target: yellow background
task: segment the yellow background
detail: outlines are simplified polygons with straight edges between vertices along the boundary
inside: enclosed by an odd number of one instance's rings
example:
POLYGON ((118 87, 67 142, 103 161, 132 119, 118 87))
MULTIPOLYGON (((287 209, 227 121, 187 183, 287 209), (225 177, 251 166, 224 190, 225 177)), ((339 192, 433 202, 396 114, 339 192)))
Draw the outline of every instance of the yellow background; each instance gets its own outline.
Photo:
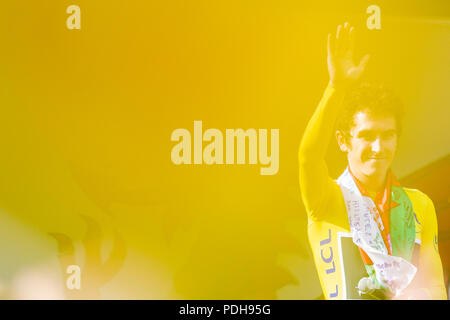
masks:
MULTIPOLYGON (((0 25, 0 260, 0 288, 8 288, 21 270, 47 264, 56 267, 57 244, 47 233, 62 233, 75 240, 78 260, 83 271, 83 249, 79 244, 87 230, 80 214, 92 217, 103 230, 102 260, 106 260, 112 247, 112 230, 117 230, 126 242, 127 254, 119 273, 100 289, 102 298, 151 299, 236 299, 317 298, 321 293, 306 239, 306 219, 298 187, 297 149, 302 133, 327 83, 326 56, 326 36, 346 20, 356 26, 359 38, 357 54, 372 53, 367 78, 383 81, 395 89, 409 109, 395 169, 399 177, 406 175, 447 154, 450 141, 448 126, 450 26, 445 18, 402 15, 403 8, 392 6, 385 13, 381 2, 382 30, 370 31, 366 29, 366 8, 373 1, 320 1, 311 4, 303 1, 90 1, 84 0, 62 1, 10 1, 2 3, 0 25), (260 176, 258 165, 175 166, 170 159, 172 130, 185 127, 193 134, 193 120, 203 120, 203 129, 251 128, 280 129, 280 170, 275 176, 260 176), (75 3, 81 7, 81 30, 68 30, 66 7, 75 3)), ((335 177, 344 169, 345 161, 334 146, 330 153, 330 171, 335 177)), ((64 280, 63 269, 53 275, 64 280)))

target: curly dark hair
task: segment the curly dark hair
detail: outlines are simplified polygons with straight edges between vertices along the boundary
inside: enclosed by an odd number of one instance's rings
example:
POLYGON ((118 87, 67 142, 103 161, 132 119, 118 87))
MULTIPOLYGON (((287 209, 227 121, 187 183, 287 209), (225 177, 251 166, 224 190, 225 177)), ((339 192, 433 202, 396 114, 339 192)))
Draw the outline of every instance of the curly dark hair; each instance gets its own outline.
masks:
POLYGON ((404 113, 403 105, 398 97, 388 88, 382 84, 362 83, 360 85, 348 91, 343 103, 343 109, 336 122, 336 129, 348 134, 354 125, 354 117, 358 112, 363 111, 369 114, 379 116, 393 116, 396 122, 397 131, 400 135, 402 127, 401 121, 404 113))

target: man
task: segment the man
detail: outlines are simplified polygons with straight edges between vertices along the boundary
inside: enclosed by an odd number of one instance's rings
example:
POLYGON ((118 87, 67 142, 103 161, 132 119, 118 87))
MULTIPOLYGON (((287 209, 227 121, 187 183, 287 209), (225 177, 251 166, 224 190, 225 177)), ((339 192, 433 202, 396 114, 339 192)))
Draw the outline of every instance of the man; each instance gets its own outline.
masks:
POLYGON ((319 105, 308 124, 299 148, 300 186, 308 217, 308 234, 325 299, 446 299, 442 267, 437 247, 437 226, 435 210, 432 201, 420 191, 401 187, 390 169, 397 147, 401 124, 400 120, 402 112, 400 103, 390 92, 381 86, 357 85, 369 59, 367 54, 358 65, 353 61, 354 37, 354 28, 346 23, 338 27, 336 35, 328 35, 328 68, 330 80, 319 105), (325 159, 325 154, 335 127, 335 135, 341 151, 346 152, 348 167, 336 182, 329 177, 325 159))

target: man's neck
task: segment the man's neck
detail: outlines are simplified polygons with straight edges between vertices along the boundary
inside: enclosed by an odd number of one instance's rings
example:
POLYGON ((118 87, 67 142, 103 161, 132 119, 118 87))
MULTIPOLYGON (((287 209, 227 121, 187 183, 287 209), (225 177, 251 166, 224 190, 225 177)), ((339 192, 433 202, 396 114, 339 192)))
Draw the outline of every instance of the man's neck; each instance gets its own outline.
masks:
POLYGON ((387 173, 368 176, 350 169, 352 173, 359 181, 364 187, 368 193, 372 196, 374 196, 379 192, 383 190, 384 190, 386 181, 387 173))

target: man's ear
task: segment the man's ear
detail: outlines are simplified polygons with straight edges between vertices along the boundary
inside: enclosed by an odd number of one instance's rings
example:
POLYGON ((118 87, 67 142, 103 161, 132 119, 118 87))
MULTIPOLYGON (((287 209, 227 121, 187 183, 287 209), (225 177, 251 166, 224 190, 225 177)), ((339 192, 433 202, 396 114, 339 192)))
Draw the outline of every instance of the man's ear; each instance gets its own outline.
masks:
POLYGON ((342 131, 338 130, 335 133, 336 139, 340 149, 343 152, 348 152, 349 150, 349 148, 346 142, 345 135, 342 131))

